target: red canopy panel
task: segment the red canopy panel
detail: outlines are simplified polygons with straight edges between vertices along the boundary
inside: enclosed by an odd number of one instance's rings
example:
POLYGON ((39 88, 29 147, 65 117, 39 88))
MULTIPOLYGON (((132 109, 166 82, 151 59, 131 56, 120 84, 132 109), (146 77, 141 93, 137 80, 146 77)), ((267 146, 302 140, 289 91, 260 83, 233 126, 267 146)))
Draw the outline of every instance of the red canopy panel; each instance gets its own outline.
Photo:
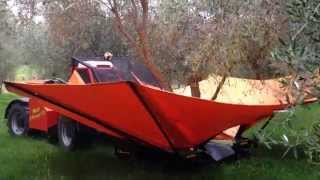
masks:
POLYGON ((287 105, 242 105, 218 103, 213 101, 206 100, 178 95, 173 93, 162 91, 141 85, 135 85, 140 93, 149 106, 152 107, 154 113, 174 145, 176 149, 184 149, 196 146, 212 138, 226 129, 239 125, 250 125, 255 123, 263 118, 271 116, 274 110, 280 110, 286 108, 287 105))
POLYGON ((12 83, 6 82, 8 90, 31 97, 39 99, 54 110, 62 114, 91 127, 93 122, 101 123, 107 130, 103 131, 112 136, 119 136, 130 139, 136 140, 144 144, 148 144, 166 151, 178 150, 182 150, 197 146, 207 141, 228 128, 238 125, 250 125, 261 119, 272 115, 273 111, 283 109, 287 105, 267 105, 253 106, 217 103, 216 102, 178 95, 150 87, 129 82, 83 85, 60 85, 12 83))

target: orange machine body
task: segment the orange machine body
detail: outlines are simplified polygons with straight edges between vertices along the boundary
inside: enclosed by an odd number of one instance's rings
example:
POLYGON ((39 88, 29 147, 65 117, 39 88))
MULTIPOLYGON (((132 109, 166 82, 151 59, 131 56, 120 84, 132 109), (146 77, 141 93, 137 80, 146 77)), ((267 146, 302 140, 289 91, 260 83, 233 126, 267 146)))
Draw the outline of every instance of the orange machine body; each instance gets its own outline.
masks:
POLYGON ((133 141, 137 143, 170 152, 182 151, 199 147, 229 128, 236 126, 240 126, 245 129, 251 126, 260 120, 272 116, 274 111, 285 109, 288 105, 284 104, 264 105, 249 105, 220 103, 207 100, 179 95, 163 90, 151 83, 146 83, 148 77, 143 79, 143 74, 130 72, 128 75, 133 75, 133 80, 129 80, 118 74, 117 71, 106 63, 98 66, 96 62, 94 67, 87 65, 91 68, 86 68, 82 66, 74 66, 71 72, 71 76, 66 84, 49 84, 38 82, 25 83, 5 82, 6 88, 10 91, 30 98, 29 105, 30 119, 29 117, 30 128, 45 131, 55 126, 60 115, 65 116, 83 125, 94 129, 109 136, 127 141, 133 141), (98 77, 102 71, 104 76, 98 77), (108 81, 108 78, 113 80, 108 81))
POLYGON ((124 82, 82 85, 54 85, 6 83, 8 90, 31 98, 31 123, 35 129, 46 130, 51 125, 55 123, 57 118, 57 114, 61 114, 89 127, 93 128, 110 136, 123 139, 130 139, 137 142, 159 148, 166 151, 183 150, 196 147, 209 140, 225 130, 232 127, 239 125, 248 127, 260 120, 264 118, 272 115, 273 111, 284 109, 287 105, 262 105, 254 106, 227 104, 178 95, 151 87, 130 82, 124 82))
POLYGON ((40 102, 40 101, 34 98, 31 98, 29 102, 29 110, 30 108, 29 117, 29 128, 46 132, 48 132, 49 129, 53 127, 57 124, 58 116, 59 118, 59 113, 47 107, 41 103, 40 102))

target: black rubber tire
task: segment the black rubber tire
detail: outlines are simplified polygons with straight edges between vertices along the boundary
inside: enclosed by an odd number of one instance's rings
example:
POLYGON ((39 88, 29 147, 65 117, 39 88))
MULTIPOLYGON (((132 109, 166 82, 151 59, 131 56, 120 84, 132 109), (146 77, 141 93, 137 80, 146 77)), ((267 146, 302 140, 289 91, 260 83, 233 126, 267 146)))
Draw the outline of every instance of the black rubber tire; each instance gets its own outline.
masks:
POLYGON ((24 104, 20 103, 16 103, 11 106, 8 112, 8 119, 7 124, 9 133, 13 136, 24 136, 28 135, 29 129, 29 113, 28 106, 24 104))
POLYGON ((61 116, 58 121, 58 133, 57 133, 60 146, 66 151, 71 151, 75 150, 77 146, 78 136, 77 123, 66 117, 62 116, 61 116))
POLYGON ((58 144, 59 141, 58 136, 58 125, 55 126, 48 129, 47 138, 49 143, 52 144, 58 144))

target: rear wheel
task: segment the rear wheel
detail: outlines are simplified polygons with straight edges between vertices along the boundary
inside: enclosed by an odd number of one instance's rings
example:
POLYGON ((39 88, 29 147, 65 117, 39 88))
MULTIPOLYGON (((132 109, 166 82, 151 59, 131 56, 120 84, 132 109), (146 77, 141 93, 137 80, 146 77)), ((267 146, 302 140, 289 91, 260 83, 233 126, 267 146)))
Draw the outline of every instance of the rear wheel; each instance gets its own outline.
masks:
POLYGON ((67 151, 71 151, 75 149, 77 144, 77 134, 78 136, 77 126, 76 122, 73 121, 65 117, 61 116, 59 119, 58 124, 58 135, 59 143, 63 149, 67 151))
POLYGON ((13 104, 11 108, 9 109, 7 126, 10 134, 16 136, 22 136, 27 135, 29 128, 28 122, 29 114, 28 108, 27 105, 16 103, 17 104, 13 104))

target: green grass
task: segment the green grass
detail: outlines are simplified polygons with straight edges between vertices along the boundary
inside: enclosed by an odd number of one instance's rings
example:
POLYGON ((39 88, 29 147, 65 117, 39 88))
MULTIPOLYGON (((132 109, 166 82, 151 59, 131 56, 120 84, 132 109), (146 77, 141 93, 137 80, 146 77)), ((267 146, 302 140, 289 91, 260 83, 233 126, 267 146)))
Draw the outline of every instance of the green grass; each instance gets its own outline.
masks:
MULTIPOLYGON (((308 163, 305 158, 295 159, 291 156, 281 159, 284 148, 280 147, 269 150, 262 146, 254 150, 250 157, 221 163, 214 163, 204 166, 178 168, 184 164, 171 165, 170 162, 162 159, 147 158, 134 160, 120 160, 113 155, 112 147, 99 145, 95 146, 89 150, 81 150, 71 153, 62 151, 57 145, 53 145, 47 142, 46 138, 17 138, 11 137, 7 132, 5 120, 0 120, 0 180, 5 179, 37 179, 41 180, 48 179, 60 180, 93 179, 134 179, 138 180, 147 179, 157 180, 164 179, 169 180, 174 179, 208 179, 212 180, 217 179, 221 180, 226 179, 250 179, 269 180, 285 179, 296 180, 320 179, 320 167, 308 163)), ((311 105, 309 109, 301 108, 296 112, 297 118, 296 128, 308 127, 319 117, 319 105, 311 105)), ((0 95, 0 114, 2 119, 4 109, 8 102, 15 96, 6 94, 8 95, 0 95)), ((277 128, 277 123, 271 123, 268 129, 273 130, 277 128)), ((280 121, 283 117, 280 116, 276 118, 280 121)))

